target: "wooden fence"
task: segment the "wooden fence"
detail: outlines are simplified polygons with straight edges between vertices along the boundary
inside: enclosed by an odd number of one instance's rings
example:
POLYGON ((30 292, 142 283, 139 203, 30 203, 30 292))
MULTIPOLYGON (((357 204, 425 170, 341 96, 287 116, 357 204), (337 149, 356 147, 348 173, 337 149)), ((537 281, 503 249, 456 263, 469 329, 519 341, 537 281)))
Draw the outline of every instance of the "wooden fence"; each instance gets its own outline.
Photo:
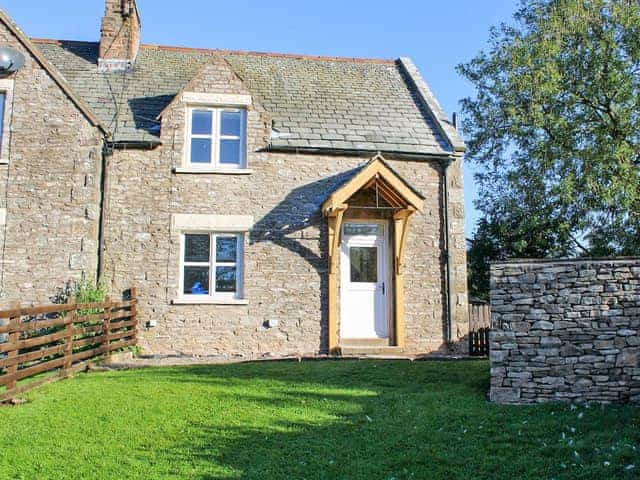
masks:
POLYGON ((491 314, 490 313, 490 305, 481 303, 473 303, 469 305, 469 351, 470 355, 479 356, 485 356, 489 354, 489 335, 491 314))
POLYGON ((104 302, 79 304, 72 300, 66 304, 55 304, 25 308, 17 308, 0 311, 0 402, 10 400, 19 394, 46 383, 69 376, 86 366, 89 361, 101 356, 108 360, 110 353, 116 350, 135 345, 137 328, 136 290, 132 287, 129 301, 113 302, 108 296, 104 302), (18 381, 36 376, 40 377, 18 385, 18 381), (42 375, 54 371, 54 375, 42 375))

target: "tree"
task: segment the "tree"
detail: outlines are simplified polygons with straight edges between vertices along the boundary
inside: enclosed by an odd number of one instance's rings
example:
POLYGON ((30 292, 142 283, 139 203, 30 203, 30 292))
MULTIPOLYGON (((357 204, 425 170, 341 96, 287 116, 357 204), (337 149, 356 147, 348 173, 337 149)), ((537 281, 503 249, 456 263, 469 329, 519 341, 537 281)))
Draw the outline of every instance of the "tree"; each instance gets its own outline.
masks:
POLYGON ((640 253, 640 3, 632 0, 523 0, 512 24, 491 29, 489 49, 457 69, 476 87, 476 97, 462 100, 464 131, 468 138, 468 156, 480 167, 476 178, 481 200, 476 203, 484 217, 471 244, 470 258, 477 256, 474 247, 490 255, 505 256, 636 255, 640 253))

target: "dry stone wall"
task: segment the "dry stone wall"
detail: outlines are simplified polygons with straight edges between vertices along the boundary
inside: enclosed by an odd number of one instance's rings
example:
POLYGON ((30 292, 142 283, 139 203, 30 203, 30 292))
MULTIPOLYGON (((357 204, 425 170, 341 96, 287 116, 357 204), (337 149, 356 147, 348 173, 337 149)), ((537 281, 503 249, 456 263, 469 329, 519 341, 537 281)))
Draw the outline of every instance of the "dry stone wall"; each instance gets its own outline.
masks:
POLYGON ((492 331, 490 335, 491 400, 500 403, 535 403, 555 400, 559 401, 638 402, 640 398, 640 259, 610 259, 604 260, 548 261, 515 262, 494 264, 491 268, 491 291, 492 331))

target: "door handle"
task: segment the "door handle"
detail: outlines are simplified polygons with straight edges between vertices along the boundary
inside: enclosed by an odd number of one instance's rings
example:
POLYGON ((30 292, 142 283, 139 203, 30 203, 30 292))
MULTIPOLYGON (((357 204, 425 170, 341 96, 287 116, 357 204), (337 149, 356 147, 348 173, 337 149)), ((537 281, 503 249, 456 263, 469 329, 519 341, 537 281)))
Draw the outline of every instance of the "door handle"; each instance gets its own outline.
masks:
POLYGON ((382 282, 382 294, 385 295, 385 282, 382 282))

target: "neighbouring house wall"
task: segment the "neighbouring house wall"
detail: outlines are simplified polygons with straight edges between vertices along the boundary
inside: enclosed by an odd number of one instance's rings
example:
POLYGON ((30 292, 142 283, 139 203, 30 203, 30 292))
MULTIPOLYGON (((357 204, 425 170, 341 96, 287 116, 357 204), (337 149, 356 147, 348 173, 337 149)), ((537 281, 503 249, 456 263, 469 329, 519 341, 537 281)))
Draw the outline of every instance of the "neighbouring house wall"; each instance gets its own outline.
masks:
MULTIPOLYGON (((140 343, 145 351, 156 354, 240 355, 247 356, 266 354, 314 354, 327 351, 327 221, 320 212, 320 205, 335 188, 353 174, 353 170, 369 159, 362 157, 269 153, 260 150, 268 141, 270 118, 256 102, 248 108, 248 168, 253 171, 251 175, 184 174, 171 172, 182 164, 186 107, 178 100, 163 114, 161 139, 164 144, 154 150, 117 150, 110 159, 109 182, 109 207, 107 216, 105 277, 114 294, 133 285, 138 286, 140 321, 157 320, 157 327, 140 331, 140 343), (171 229, 171 214, 253 215, 255 225, 245 237, 245 291, 248 305, 174 305, 171 301, 178 297, 180 232, 171 229), (279 320, 276 328, 264 328, 268 320, 279 320)), ((415 214, 411 219, 405 259, 406 352, 429 353, 442 347, 444 327, 443 300, 445 261, 443 251, 441 167, 439 162, 398 161, 388 157, 391 166, 426 197, 424 212, 415 214)), ((222 61, 214 60, 185 90, 194 92, 250 94, 222 61)), ((456 201, 453 230, 462 238, 462 195, 460 169, 457 165, 451 178, 453 195, 456 201)), ((453 243, 456 275, 464 275, 464 241, 453 243)), ((466 312, 466 286, 457 278, 456 302, 460 302, 459 310, 466 312)))
POLYGON ((491 266, 491 292, 492 330, 490 336, 491 400, 500 403, 533 403, 554 400, 615 402, 640 401, 640 259, 613 259, 607 260, 543 261, 500 263, 491 266))
POLYGON ((9 136, 7 148, 3 155, 9 163, 0 165, 0 208, 6 208, 6 225, 0 227, 0 302, 5 303, 14 301, 31 302, 46 302, 70 281, 79 279, 84 275, 95 276, 97 260, 99 207, 100 201, 101 133, 86 118, 42 67, 4 25, 0 23, 0 44, 17 49, 26 56, 26 64, 14 77, 13 97, 7 110, 7 122, 4 135, 9 136))

